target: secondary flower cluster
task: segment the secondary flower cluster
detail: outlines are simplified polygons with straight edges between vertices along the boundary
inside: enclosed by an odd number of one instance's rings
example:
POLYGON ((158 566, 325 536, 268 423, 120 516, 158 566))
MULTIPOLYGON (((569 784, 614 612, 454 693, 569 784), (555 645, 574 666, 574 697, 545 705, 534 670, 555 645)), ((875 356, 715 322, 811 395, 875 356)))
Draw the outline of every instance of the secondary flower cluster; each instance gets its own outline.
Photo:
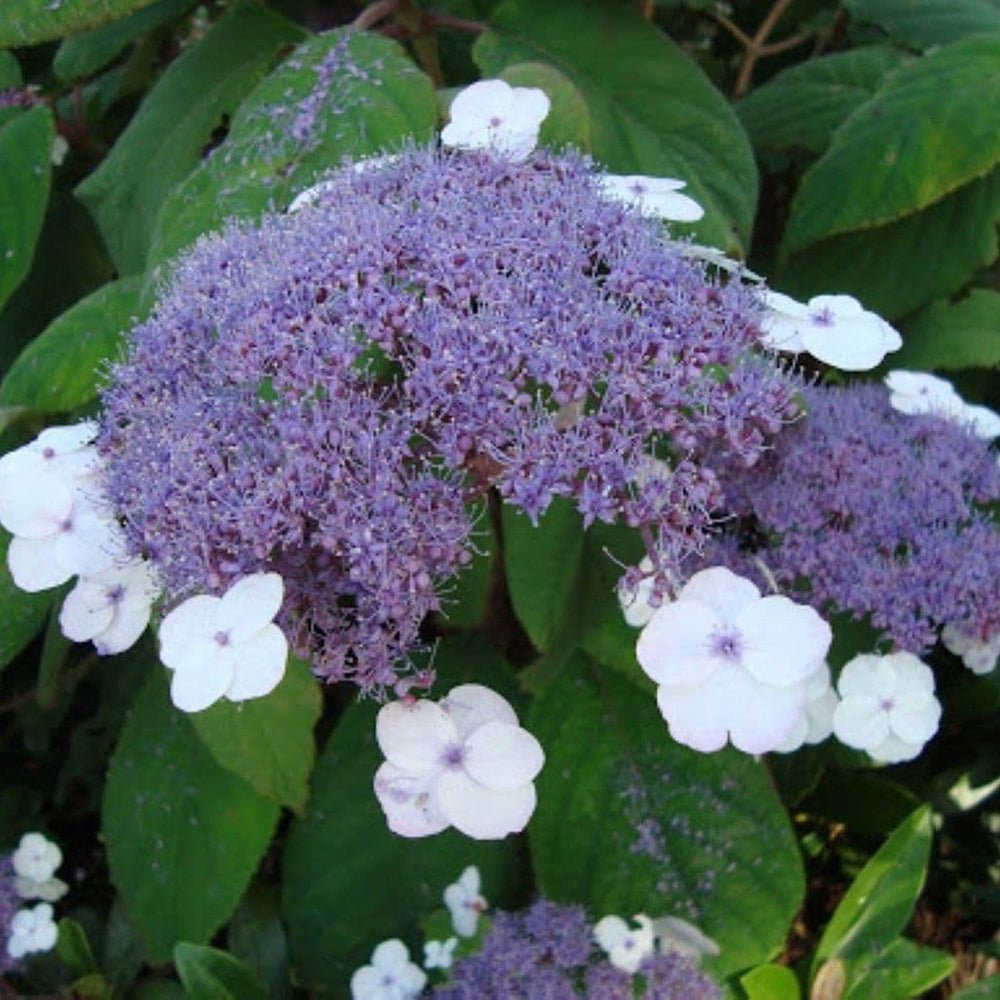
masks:
POLYGON ((0 859, 0 931, 5 937, 5 948, 0 957, 0 974, 11 970, 28 954, 47 951, 55 946, 58 933, 53 917, 53 904, 64 895, 68 887, 54 875, 63 860, 59 846, 35 832, 24 834, 15 852, 0 859), (22 901, 43 900, 30 907, 21 907, 22 901))

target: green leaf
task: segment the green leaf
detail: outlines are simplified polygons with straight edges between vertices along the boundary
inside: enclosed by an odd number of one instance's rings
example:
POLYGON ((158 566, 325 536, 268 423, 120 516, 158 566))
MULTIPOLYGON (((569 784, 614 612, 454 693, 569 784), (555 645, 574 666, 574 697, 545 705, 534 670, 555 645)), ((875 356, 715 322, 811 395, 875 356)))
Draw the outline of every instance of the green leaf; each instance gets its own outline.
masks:
MULTIPOLYGON (((367 962, 375 945, 389 937, 413 938, 422 917, 440 906, 444 888, 456 879, 466 865, 478 865, 483 878, 483 892, 492 905, 508 905, 512 897, 505 887, 523 885, 522 858, 518 837, 496 842, 475 842, 451 830, 430 838, 411 840, 391 834, 372 790, 372 777, 383 759, 374 740, 374 721, 379 706, 368 701, 350 705, 338 723, 318 763, 307 816, 293 824, 284 855, 283 907, 294 967, 307 985, 341 996, 353 970, 367 962)), ((439 679, 434 696, 443 695, 454 684, 472 681, 485 682, 505 695, 514 682, 506 665, 481 637, 456 637, 441 641, 435 661, 439 679)))
POLYGON ((92 75, 112 61, 126 46, 141 35, 173 20, 195 4, 195 0, 159 0, 128 17, 114 21, 94 30, 73 36, 64 40, 54 56, 52 66, 55 73, 63 81, 72 82, 92 75))
POLYGON ((927 991, 950 975, 955 965, 955 960, 950 954, 936 949, 923 947, 902 938, 894 941, 872 959, 849 964, 847 991, 843 994, 844 1000, 868 1000, 876 997, 880 1000, 898 1000, 925 995, 927 991))
POLYGON ((911 814, 891 835, 858 875, 835 911, 819 943, 815 961, 816 967, 830 957, 853 959, 877 954, 896 938, 905 925, 923 888, 933 832, 930 808, 922 807, 911 814))
POLYGON ((805 889, 801 861, 786 813, 759 762, 730 749, 709 755, 696 753, 672 741, 651 697, 617 675, 578 655, 568 664, 560 678, 533 707, 527 727, 542 742, 547 762, 537 781, 539 805, 529 828, 532 856, 542 893, 557 900, 585 902, 593 915, 646 913, 652 916, 672 914, 693 922, 720 945, 721 956, 706 963, 715 975, 725 975, 771 958, 779 949, 805 889))
POLYGON ((993 975, 964 987, 951 995, 950 1000, 995 1000, 1000 993, 1000 975, 993 975))
POLYGON ((260 794, 302 814, 308 795, 308 781, 315 758, 314 726, 321 712, 322 703, 319 685, 304 662, 291 659, 281 684, 267 696, 236 704, 223 699, 204 711, 190 716, 195 732, 218 763, 245 780, 260 794))
POLYGON ((400 146, 407 137, 428 141, 437 125, 437 111, 432 85, 397 44, 374 33, 338 30, 306 40, 287 60, 259 84, 239 108, 226 140, 165 202, 159 217, 151 259, 161 264, 204 232, 219 228, 227 217, 257 219, 265 210, 284 210, 298 192, 309 186, 346 156, 359 157, 400 146))
POLYGON ((1000 160, 1000 103, 982 98, 1000 88, 1000 36, 961 41, 891 72, 875 96, 850 115, 836 133, 826 154, 806 171, 793 203, 782 247, 785 255, 832 236, 891 223, 929 206, 990 172, 1000 160))
POLYGON ((8 51, 0 49, 0 90, 21 85, 22 81, 20 66, 17 59, 14 54, 8 51))
POLYGON ((227 931, 227 947, 233 955, 251 969, 261 982, 265 984, 272 1000, 281 1000, 291 993, 287 937, 280 916, 279 894, 276 887, 255 881, 249 888, 229 923, 227 931))
POLYGON ((299 40, 302 31, 266 7, 243 0, 222 17, 201 41, 189 48, 173 61, 151 90, 103 163, 77 187, 76 194, 92 211, 120 273, 127 275, 143 271, 154 222, 166 194, 197 166, 214 133, 273 64, 281 48, 299 40))
POLYGON ((887 47, 873 46, 828 55, 801 63, 781 72, 737 104, 736 110, 758 153, 766 155, 801 150, 817 156, 826 149, 835 130, 850 114, 872 97, 887 72, 897 66, 903 58, 897 51, 887 47))
POLYGON ((591 150, 591 133, 592 127, 587 103, 578 89, 566 76, 550 64, 525 62, 508 66, 498 76, 514 87, 536 87, 543 90, 551 102, 550 112, 542 123, 539 139, 539 144, 555 149, 571 146, 583 151, 591 150))
POLYGON ((4 532, 0 541, 0 669, 6 666, 28 645, 41 629, 53 604, 54 596, 52 591, 28 593, 19 589, 12 580, 7 563, 7 551, 11 538, 4 532))
POLYGON ((777 287, 802 300, 833 289, 856 296, 865 306, 889 318, 903 315, 939 297, 950 295, 963 288, 980 268, 990 264, 997 256, 996 220, 1000 218, 1000 168, 985 178, 974 181, 930 206, 895 223, 833 237, 812 245, 779 264, 777 287))
POLYGON ((770 964, 756 967, 740 978, 740 984, 746 992, 748 1000, 799 1000, 800 994, 799 983, 794 973, 787 967, 770 964))
POLYGON ((164 672, 155 668, 129 714, 109 767, 102 811, 102 828, 112 880, 124 900, 129 917, 146 940, 152 962, 168 961, 176 941, 205 942, 229 918, 268 844, 279 812, 278 807, 218 764, 200 742, 188 718, 170 704, 164 672))
POLYGON ((91 947, 84 929, 77 921, 64 917, 59 920, 56 953, 60 961, 75 978, 99 971, 91 947))
POLYGON ((268 994, 252 971, 237 959, 223 951, 186 942, 179 942, 173 950, 173 959, 189 1000, 267 1000, 268 994))
POLYGON ((139 311, 138 298, 141 282, 139 277, 120 279, 104 286, 81 300, 57 318, 23 350, 0 384, 0 406, 22 405, 43 413, 65 412, 88 403, 96 398, 100 366, 117 355, 124 334, 134 323, 139 311))
POLYGON ((4 304, 28 272, 45 213, 51 178, 51 152, 54 135, 54 125, 51 113, 47 108, 37 107, 16 116, 0 129, 0 161, 4 167, 0 174, 0 308, 4 304))
POLYGON ((967 297, 954 304, 939 300, 932 303, 917 314, 907 326, 903 348, 890 357, 894 367, 926 370, 941 369, 947 370, 975 367, 992 367, 1000 365, 1000 292, 984 289, 973 289, 967 297))
POLYGON ((0 13, 0 47, 14 47, 30 45, 76 33, 119 18, 150 4, 153 0, 51 0, 45 3, 38 0, 4 0, 0 13))
POLYGON ((757 195, 756 169, 747 136, 724 96, 714 87, 697 64, 656 27, 641 18, 630 5, 603 0, 553 0, 542 5, 511 0, 498 6, 491 15, 491 29, 478 38, 472 54, 485 75, 496 76, 513 63, 534 62, 551 63, 573 82, 588 104, 592 123, 592 155, 613 173, 674 177, 687 182, 687 192, 706 209, 705 219, 686 231, 711 244, 738 249, 748 246, 757 195))
POLYGON ((856 20, 877 24, 895 42, 918 49, 925 49, 948 44, 967 37, 990 33, 1000 33, 1000 4, 995 0, 881 0, 844 0, 844 6, 856 20))

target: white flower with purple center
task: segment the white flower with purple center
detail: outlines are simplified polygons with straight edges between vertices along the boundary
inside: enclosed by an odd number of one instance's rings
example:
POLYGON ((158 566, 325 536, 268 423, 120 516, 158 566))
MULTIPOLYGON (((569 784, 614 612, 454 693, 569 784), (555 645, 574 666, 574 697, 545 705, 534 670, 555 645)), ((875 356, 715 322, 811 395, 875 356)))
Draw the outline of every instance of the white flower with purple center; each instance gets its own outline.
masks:
POLYGON ((550 102, 544 92, 537 88, 512 87, 500 79, 481 80, 462 90, 452 101, 450 109, 450 121, 440 133, 443 146, 461 149, 491 149, 515 161, 525 160, 537 145, 540 127, 550 110, 550 102))
POLYGON ((467 866, 457 881, 447 886, 443 895, 444 902, 449 911, 456 934, 467 938, 475 935, 480 914, 488 908, 488 902, 481 894, 481 877, 477 866, 467 866))
POLYGON ((453 936, 443 941, 431 940, 424 943, 424 969, 449 969, 453 963, 453 954, 458 942, 458 938, 453 936))
POLYGON ((536 738, 519 726, 516 714, 507 701, 483 685, 468 684, 456 687, 440 702, 405 699, 382 706, 376 721, 376 738, 387 759, 374 776, 374 789, 392 831, 407 838, 434 835, 450 826, 475 839, 498 839, 524 828, 536 806, 536 794, 533 782, 544 762, 544 753, 536 738))
POLYGON ((901 651, 882 656, 875 654, 860 654, 845 665, 838 682, 841 701, 833 716, 834 732, 838 740, 853 748, 866 751, 874 760, 883 763, 898 763, 915 758, 938 729, 942 709, 934 693, 934 676, 929 667, 911 653, 901 651))
POLYGON ((277 686, 284 675, 288 651, 288 641, 273 620, 283 601, 283 580, 277 573, 258 573, 241 578, 220 598, 204 595, 192 597, 177 606, 164 618, 159 631, 161 661, 172 671, 171 696, 173 703, 184 712, 200 712, 222 697, 235 702, 265 696, 277 686))
POLYGON ((886 376, 884 381, 890 392, 890 404, 898 411, 909 415, 932 414, 965 425, 973 435, 984 440, 991 440, 1000 435, 1000 415, 984 406, 965 403, 950 381, 928 373, 903 370, 892 370, 886 376))
POLYGON ((597 943, 608 956, 610 962, 618 968, 630 974, 636 973, 643 962, 654 954, 655 942, 653 923, 645 914, 636 914, 633 919, 638 927, 632 927, 621 917, 614 915, 605 916, 594 925, 594 937, 597 943))
POLYGON ((955 655, 961 658, 965 666, 978 675, 984 675, 992 672, 1000 655, 1000 632, 995 633, 987 639, 983 640, 952 623, 944 627, 941 633, 941 639, 946 648, 955 655))
POLYGON ((819 295, 803 304, 781 293, 766 291, 759 295, 767 310, 761 321, 762 344, 775 350, 796 353, 806 352, 824 363, 845 371, 866 371, 877 367, 888 353, 898 350, 903 344, 898 332, 877 314, 864 309, 858 301, 849 295, 819 295))
POLYGON ((686 187, 686 182, 678 179, 632 175, 598 174, 597 179, 601 191, 609 200, 618 201, 636 208, 641 212, 666 221, 695 222, 704 217, 704 209, 689 196, 679 193, 680 189, 686 187))
POLYGON ((658 684, 657 702, 674 739, 704 753, 719 750, 729 739, 736 748, 753 755, 773 750, 792 735, 805 713, 808 681, 822 668, 833 635, 827 623, 812 609, 779 595, 762 596, 756 585, 723 567, 715 567, 696 573, 680 591, 676 600, 658 608, 639 636, 636 655, 643 670, 658 684))
POLYGON ((149 623, 152 606, 159 594, 159 588, 149 564, 142 560, 133 560, 93 576, 81 577, 64 601, 59 617, 60 627, 65 636, 75 642, 93 641, 97 653, 102 656, 120 653, 131 647, 140 637, 149 623))
POLYGON ((373 952, 371 964, 360 967, 353 974, 350 983, 352 1000, 414 1000, 421 992, 427 981, 427 976, 419 967, 410 961, 409 953, 404 943, 398 939, 390 939, 379 944, 373 952))
POLYGON ((62 861, 62 853, 58 845, 37 832, 31 832, 23 835, 11 858, 14 874, 14 885, 16 893, 23 899, 37 899, 54 902, 61 898, 68 889, 66 883, 54 876, 62 861))
POLYGON ((20 959, 29 954, 49 951, 53 948, 58 937, 58 930, 53 918, 53 906, 44 901, 31 908, 22 909, 14 915, 10 925, 10 931, 6 946, 8 955, 15 959, 20 959))

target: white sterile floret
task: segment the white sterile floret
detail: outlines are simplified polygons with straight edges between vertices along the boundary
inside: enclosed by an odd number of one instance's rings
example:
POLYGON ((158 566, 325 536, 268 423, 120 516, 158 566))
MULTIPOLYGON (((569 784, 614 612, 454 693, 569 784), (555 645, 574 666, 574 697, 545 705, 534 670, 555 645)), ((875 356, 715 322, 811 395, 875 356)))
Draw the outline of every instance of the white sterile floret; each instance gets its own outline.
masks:
POLYGON ((492 79, 480 81, 460 91, 451 103, 449 124, 441 131, 441 140, 444 146, 462 149, 491 149, 515 161, 524 160, 536 148, 541 124, 550 111, 550 102, 544 92, 537 88, 512 87, 502 80, 492 79))
POLYGON ((695 574, 679 592, 676 600, 659 607, 638 638, 637 655, 641 667, 659 686, 656 700, 674 739, 704 753, 719 750, 729 739, 737 749, 757 755, 777 748, 794 732, 805 712, 809 682, 823 666, 832 637, 830 627, 813 609, 778 595, 762 597, 756 585, 723 567, 714 567, 695 574))
POLYGON ((428 941, 424 944, 424 968, 429 969, 439 968, 444 969, 449 969, 453 962, 453 954, 458 942, 458 938, 453 936, 442 942, 434 940, 428 941))
POLYGON ((456 882, 449 885, 444 891, 443 900, 450 913, 455 933, 463 937, 471 937, 475 935, 480 914, 488 908, 487 900, 480 894, 481 884, 480 872, 476 866, 467 866, 456 882))
POLYGON ((36 831, 23 835, 11 859, 14 872, 14 885, 16 893, 24 900, 39 899, 49 902, 55 902, 69 890, 67 884, 54 876, 62 861, 62 854, 59 846, 36 831))
POLYGON ((781 293, 765 291, 759 294, 766 310, 761 322, 762 343, 775 350, 797 353, 806 352, 824 363, 845 371, 866 371, 877 367, 888 353, 898 350, 902 345, 902 339, 896 330, 878 315, 864 309, 858 301, 849 295, 819 295, 803 304, 781 293))
POLYGON ((959 626, 950 623, 943 628, 941 635, 942 642, 949 651, 961 658, 965 666, 978 675, 984 675, 993 671, 1000 656, 1000 631, 986 640, 982 640, 964 630, 959 626))
POLYGON ((834 712, 834 733, 840 741, 853 748, 866 751, 875 760, 882 763, 897 763, 915 758, 938 729, 941 707, 934 694, 934 677, 931 669, 914 655, 907 652, 896 652, 886 655, 860 654, 845 665, 838 682, 841 703, 834 712))
POLYGON ((410 961, 409 953, 404 943, 398 939, 391 939, 378 944, 372 955, 372 963, 361 967, 353 973, 350 983, 352 1000, 412 1000, 420 994, 428 978, 421 968, 410 961))
POLYGON ((840 701, 832 685, 829 667, 825 664, 806 682, 806 698, 805 713, 787 739, 774 749, 782 753, 791 753, 805 744, 815 745, 828 738, 833 733, 833 714, 840 701))
POLYGON ((654 932, 652 920, 644 914, 636 914, 633 919, 639 926, 635 928, 629 926, 624 919, 615 915, 604 916, 594 927, 594 937, 597 943, 605 952, 613 965, 630 974, 634 974, 645 960, 654 954, 654 932))
POLYGON ((643 213, 668 221, 695 222, 703 217, 704 209, 693 199, 678 192, 687 185, 685 181, 667 178, 630 175, 600 174, 597 179, 601 192, 609 199, 633 206, 643 213))
POLYGON ((451 825, 473 839, 498 839, 524 828, 536 807, 534 780, 544 763, 544 754, 538 741, 518 724, 516 713, 504 698, 482 685, 469 684, 456 687, 439 703, 407 698, 383 706, 376 719, 376 737, 386 760, 374 777, 374 789, 392 831, 408 838, 436 834, 451 825))
POLYGON ((273 620, 283 601, 283 581, 277 573, 259 573, 241 578, 220 598, 204 595, 189 598, 170 612, 160 626, 160 659, 172 671, 171 698, 177 707, 186 712, 200 712, 222 697, 237 702, 266 695, 276 687, 284 675, 288 651, 288 641, 273 620))
POLYGON ((1000 415, 984 406, 967 404, 948 380, 927 373, 893 369, 883 379, 890 392, 890 404, 898 411, 909 415, 932 414, 964 425, 976 436, 984 440, 991 440, 1000 435, 1000 415))
POLYGON ((721 950, 717 942, 705 935, 699 928, 680 918, 672 916, 668 916, 652 920, 654 935, 660 952, 676 952, 692 959, 697 962, 704 956, 718 956, 721 950))
POLYGON ((58 937, 58 930, 53 918, 53 908, 50 903, 42 902, 31 908, 26 908, 17 912, 11 920, 10 931, 6 946, 8 955, 12 958, 19 959, 28 954, 48 951, 53 948, 58 937))
POLYGON ((93 641, 98 655, 113 655, 129 649, 141 636, 149 622, 152 606, 160 592, 150 564, 138 558, 90 577, 81 577, 64 601, 59 617, 60 627, 65 636, 75 642, 93 641))
POLYGON ((641 560, 639 567, 647 575, 643 576, 634 591, 630 592, 619 587, 618 592, 618 597, 626 623, 630 626, 640 628, 646 625, 652 617, 656 609, 650 602, 654 588, 653 565, 648 556, 641 560))

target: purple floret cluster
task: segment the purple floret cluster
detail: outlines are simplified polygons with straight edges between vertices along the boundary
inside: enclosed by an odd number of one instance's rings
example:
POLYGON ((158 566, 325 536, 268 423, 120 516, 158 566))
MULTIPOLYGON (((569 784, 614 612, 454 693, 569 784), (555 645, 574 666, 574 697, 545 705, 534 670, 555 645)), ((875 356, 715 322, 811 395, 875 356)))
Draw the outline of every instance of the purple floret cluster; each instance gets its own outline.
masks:
POLYGON ((455 962, 449 983, 435 991, 435 996, 450 1000, 509 1000, 513 998, 544 998, 548 1000, 573 1000, 582 996, 591 1000, 631 1000, 636 996, 649 1000, 719 1000, 721 993, 717 985, 688 958, 673 952, 650 956, 635 977, 613 966, 593 943, 592 928, 583 907, 559 904, 541 899, 526 910, 516 913, 497 912, 479 952, 455 962))
POLYGON ((19 966, 20 962, 9 955, 6 946, 11 935, 13 920, 23 903, 15 888, 15 874, 11 855, 0 856, 0 975, 6 974, 19 966))
POLYGON ((983 641, 1000 630, 1000 533, 984 506, 1000 500, 1000 468, 988 446, 962 426, 937 415, 905 415, 891 408, 886 390, 877 384, 841 387, 810 387, 803 390, 808 416, 781 436, 774 451, 750 470, 740 470, 725 479, 728 505, 739 517, 705 556, 708 564, 724 563, 768 587, 764 566, 784 591, 806 587, 802 596, 822 612, 832 607, 869 621, 898 648, 920 654, 935 644, 939 627, 952 622, 983 641))
POLYGON ((126 358, 114 368, 103 394, 101 449, 109 461, 109 491, 135 552, 148 555, 162 577, 168 605, 194 592, 220 593, 243 574, 275 569, 285 579, 286 599, 278 623, 320 675, 376 690, 394 681, 427 613, 439 608, 439 585, 469 561, 478 502, 490 488, 535 519, 558 497, 572 498, 586 522, 621 520, 641 530, 661 577, 702 545, 722 494, 708 454, 750 467, 796 408, 788 380, 755 351, 760 306, 740 282, 718 283, 667 243, 656 223, 601 197, 590 164, 579 156, 539 154, 522 164, 489 155, 411 149, 380 165, 341 168, 317 204, 291 215, 269 217, 257 228, 235 226, 201 242, 181 261, 153 316, 130 333, 126 358))

